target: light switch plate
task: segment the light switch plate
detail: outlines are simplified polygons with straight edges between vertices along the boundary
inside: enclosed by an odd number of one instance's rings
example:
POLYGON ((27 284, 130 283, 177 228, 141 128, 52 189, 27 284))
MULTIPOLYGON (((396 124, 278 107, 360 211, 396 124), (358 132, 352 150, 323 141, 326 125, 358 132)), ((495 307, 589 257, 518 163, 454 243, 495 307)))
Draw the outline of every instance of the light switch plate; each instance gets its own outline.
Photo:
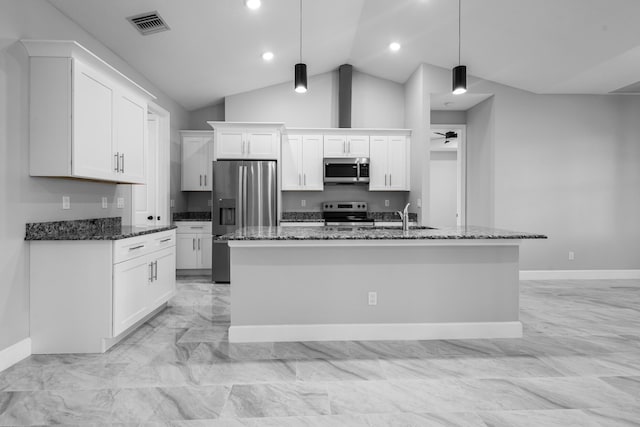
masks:
POLYGON ((103 210, 104 209, 108 208, 108 201, 107 197, 102 197, 101 201, 102 205, 103 210))
POLYGON ((385 207, 389 207, 390 204, 388 199, 385 199, 384 201, 384 205, 385 207))
POLYGON ((124 208, 124 198, 120 197, 118 197, 117 200, 117 208, 124 208))
POLYGON ((63 196, 62 199, 62 209, 66 210, 71 209, 70 206, 70 197, 68 196, 63 196))
POLYGON ((174 199, 170 199, 170 206, 171 208, 175 208, 175 201, 174 199))
POLYGON ((377 305, 377 292, 369 292, 368 295, 368 304, 371 305, 377 305))
POLYGON ((212 205, 212 199, 208 199, 208 206, 211 207, 212 205))
POLYGON ((302 199, 301 202, 301 207, 306 207, 306 200, 302 199))

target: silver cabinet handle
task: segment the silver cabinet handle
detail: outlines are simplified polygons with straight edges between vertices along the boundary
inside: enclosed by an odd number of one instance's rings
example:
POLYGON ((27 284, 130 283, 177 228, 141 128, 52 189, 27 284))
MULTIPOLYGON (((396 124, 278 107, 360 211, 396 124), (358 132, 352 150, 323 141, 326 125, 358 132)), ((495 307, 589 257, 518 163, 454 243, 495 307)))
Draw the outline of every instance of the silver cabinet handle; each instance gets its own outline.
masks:
POLYGON ((350 146, 350 141, 348 141, 347 144, 347 150, 350 154, 351 151, 350 146))
POLYGON ((202 239, 198 238, 198 250, 202 249, 201 248, 201 240, 202 239))
POLYGON ((243 139, 241 149, 241 153, 244 154, 245 152, 245 142, 243 139))
POLYGON ((306 187, 306 174, 307 173, 303 174, 304 180, 303 178, 303 183, 306 187))
POLYGON ((389 174, 389 185, 391 188, 392 184, 392 174, 389 174))
POLYGON ((207 184, 207 176, 205 173, 204 178, 204 185, 206 188, 207 184))
POLYGON ((160 241, 160 243, 164 243, 171 240, 171 238, 166 238, 168 239, 164 239, 160 241))
POLYGON ((125 172, 125 164, 124 160, 125 158, 125 154, 123 153, 120 155, 121 159, 121 167, 120 172, 123 173, 125 172))
POLYGON ((346 141, 343 141, 343 153, 344 153, 348 152, 346 150, 346 141))
POLYGON ((152 282, 153 280, 153 263, 149 263, 149 282, 152 282))
POLYGON ((158 262, 157 260, 153 263, 155 267, 155 272, 153 278, 155 280, 159 279, 158 278, 158 262))
POLYGON ((250 142, 252 141, 248 140, 247 141, 247 154, 250 154, 250 142))
POLYGON ((133 247, 129 248, 129 251, 139 249, 144 247, 146 245, 140 245, 133 247))
POLYGON ((195 245, 196 244, 195 241, 197 239, 193 238, 192 247, 193 245, 193 248, 194 252, 196 248, 195 245))
POLYGON ((204 229, 204 226, 190 226, 190 229, 204 229))
POLYGON ((387 174, 385 174, 385 184, 383 185, 387 186, 387 174))
POLYGON ((119 153, 116 152, 114 155, 115 159, 115 172, 119 172, 119 153))

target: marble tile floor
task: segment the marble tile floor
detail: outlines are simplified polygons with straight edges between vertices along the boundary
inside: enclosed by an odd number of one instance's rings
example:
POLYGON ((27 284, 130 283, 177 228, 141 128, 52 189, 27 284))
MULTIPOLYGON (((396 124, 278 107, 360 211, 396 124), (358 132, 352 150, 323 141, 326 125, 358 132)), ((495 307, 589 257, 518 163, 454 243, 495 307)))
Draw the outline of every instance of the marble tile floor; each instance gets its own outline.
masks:
POLYGON ((228 343, 229 286, 208 283, 206 279, 185 277, 178 280, 179 292, 166 309, 104 355, 31 356, 0 374, 0 425, 220 426, 225 427, 248 426, 481 426, 485 427, 554 426, 640 426, 640 280, 576 281, 521 281, 521 317, 526 331, 522 339, 435 341, 325 342, 234 344, 228 343))

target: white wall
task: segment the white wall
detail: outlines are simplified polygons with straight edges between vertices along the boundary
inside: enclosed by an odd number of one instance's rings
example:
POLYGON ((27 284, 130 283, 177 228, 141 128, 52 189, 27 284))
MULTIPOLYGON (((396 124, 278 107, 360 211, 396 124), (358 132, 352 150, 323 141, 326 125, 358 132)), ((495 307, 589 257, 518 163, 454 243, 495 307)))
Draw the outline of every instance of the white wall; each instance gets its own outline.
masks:
MULTIPOLYGON (((304 94, 299 94, 294 91, 292 82, 272 86, 245 93, 225 97, 225 120, 232 121, 282 122, 289 127, 321 127, 326 128, 338 126, 338 72, 335 71, 309 77, 308 91, 304 94)), ((404 98, 403 85, 355 71, 354 70, 352 92, 352 128, 402 128, 404 123, 404 98)))
POLYGON ((466 111, 444 110, 431 110, 431 124, 466 124, 467 120, 467 115, 466 111))
POLYGON ((221 102, 216 104, 204 107, 196 110, 190 111, 189 116, 189 130, 212 130, 211 126, 206 121, 225 121, 225 102, 221 102))
MULTIPOLYGON (((28 244, 24 241, 25 223, 29 222, 121 216, 125 222, 130 220, 129 209, 131 198, 130 186, 117 186, 113 184, 34 177, 28 176, 28 120, 29 66, 28 55, 19 40, 24 38, 45 39, 76 40, 129 77, 158 96, 157 104, 170 111, 172 123, 172 156, 175 156, 178 135, 177 130, 188 124, 186 111, 162 93, 112 52, 43 0, 3 0, 0 4, 0 251, 0 340, 0 350, 29 337, 29 269, 28 244), (62 194, 70 196, 72 210, 61 210, 62 194), (127 209, 113 208, 116 197, 124 197, 127 209), (109 198, 110 208, 101 209, 101 199, 104 195, 109 198)), ((174 180, 172 197, 182 200, 179 191, 175 191, 174 180)), ((172 157, 172 168, 176 169, 176 157, 172 157)))

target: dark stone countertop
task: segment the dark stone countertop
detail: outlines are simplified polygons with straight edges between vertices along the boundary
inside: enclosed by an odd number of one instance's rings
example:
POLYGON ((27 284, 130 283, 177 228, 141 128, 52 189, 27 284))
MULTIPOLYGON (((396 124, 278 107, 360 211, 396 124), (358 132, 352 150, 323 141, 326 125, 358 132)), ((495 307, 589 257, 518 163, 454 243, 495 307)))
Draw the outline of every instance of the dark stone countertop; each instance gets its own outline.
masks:
POLYGON ((162 226, 152 226, 144 227, 122 226, 120 217, 113 218, 102 218, 78 220, 32 223, 26 223, 26 231, 25 240, 32 241, 55 240, 118 240, 148 234, 175 229, 176 225, 162 226))
POLYGON ((172 218, 174 222, 181 221, 212 221, 212 215, 211 211, 203 211, 201 212, 177 212, 173 213, 172 218))
POLYGON ((456 240, 465 239, 546 239, 545 235, 515 231, 503 230, 477 226, 455 227, 436 229, 425 227, 411 227, 407 232, 395 227, 364 227, 360 226, 348 227, 329 226, 321 227, 292 227, 247 227, 219 237, 222 240, 379 240, 434 239, 441 240, 452 239, 456 240))

